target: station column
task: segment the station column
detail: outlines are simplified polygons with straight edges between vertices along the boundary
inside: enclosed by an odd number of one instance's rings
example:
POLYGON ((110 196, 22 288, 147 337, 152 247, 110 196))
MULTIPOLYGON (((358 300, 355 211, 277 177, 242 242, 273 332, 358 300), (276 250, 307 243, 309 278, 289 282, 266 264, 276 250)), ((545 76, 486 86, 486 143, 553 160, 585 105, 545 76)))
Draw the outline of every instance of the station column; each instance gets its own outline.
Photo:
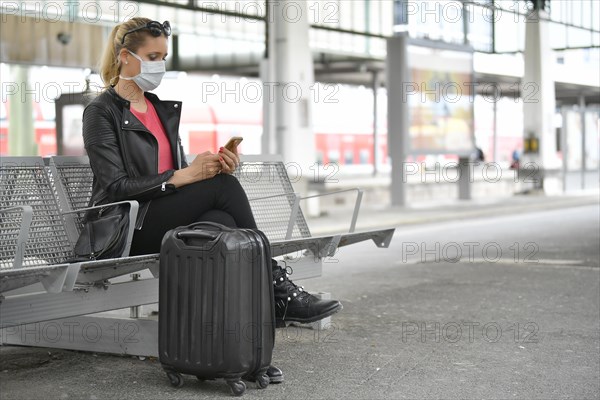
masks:
POLYGON ((261 76, 266 92, 264 116, 263 153, 276 153, 282 155, 285 163, 296 163, 302 170, 302 176, 309 176, 312 172, 308 169, 315 163, 315 143, 312 125, 312 103, 316 101, 314 87, 314 69, 309 43, 309 25, 307 3, 289 0, 267 1, 268 47, 267 57, 261 65, 261 76))
POLYGON ((10 67, 13 74, 13 81, 8 84, 15 87, 17 94, 11 97, 9 116, 8 141, 8 155, 17 156, 33 155, 37 154, 37 146, 35 143, 35 137, 34 126, 32 117, 33 109, 33 102, 36 97, 40 95, 38 90, 29 87, 28 79, 29 75, 28 66, 14 65, 10 67))
POLYGON ((559 177, 552 177, 550 171, 557 171, 561 165, 557 155, 556 136, 554 126, 555 102, 555 86, 552 74, 553 56, 550 44, 549 19, 548 13, 542 7, 538 7, 526 16, 526 38, 524 56, 524 76, 521 88, 521 97, 523 101, 524 123, 524 153, 522 159, 522 166, 536 172, 536 186, 548 193, 559 191, 560 181, 559 177))

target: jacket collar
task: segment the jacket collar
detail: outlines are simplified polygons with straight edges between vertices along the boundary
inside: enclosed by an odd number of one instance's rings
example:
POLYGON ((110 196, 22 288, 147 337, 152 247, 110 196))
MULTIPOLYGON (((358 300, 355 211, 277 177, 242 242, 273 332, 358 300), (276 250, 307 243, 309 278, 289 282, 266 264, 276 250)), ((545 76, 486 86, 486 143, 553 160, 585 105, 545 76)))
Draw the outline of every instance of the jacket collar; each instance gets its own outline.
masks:
MULTIPOLYGON (((176 112, 180 112, 182 102, 178 101, 166 101, 160 100, 156 94, 149 92, 144 92, 145 97, 155 106, 161 103, 165 103, 169 105, 169 108, 174 108, 176 112), (174 105, 177 104, 177 106, 174 105)), ((114 88, 114 86, 110 86, 106 91, 112 99, 122 106, 128 108, 130 107, 130 101, 122 97, 118 94, 114 88)))
POLYGON ((118 95, 114 88, 114 86, 110 86, 106 91, 106 92, 111 98, 114 101, 121 106, 129 108, 131 102, 118 95))

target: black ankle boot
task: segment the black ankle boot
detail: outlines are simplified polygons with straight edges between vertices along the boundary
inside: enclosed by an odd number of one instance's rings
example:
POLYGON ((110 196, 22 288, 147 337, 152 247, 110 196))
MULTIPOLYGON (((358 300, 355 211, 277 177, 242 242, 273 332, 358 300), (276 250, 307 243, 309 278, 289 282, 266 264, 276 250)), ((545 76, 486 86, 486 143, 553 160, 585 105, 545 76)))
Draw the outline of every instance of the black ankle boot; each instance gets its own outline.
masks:
POLYGON ((292 269, 289 267, 284 268, 280 266, 273 259, 272 263, 275 305, 276 323, 276 327, 284 327, 289 322, 310 323, 318 321, 335 313, 342 309, 342 304, 336 300, 326 300, 320 299, 303 290, 304 288, 293 283, 288 277, 288 271, 292 269))
MULTIPOLYGON (((269 383, 272 384, 283 383, 284 379, 282 370, 272 365, 270 365, 267 370, 266 373, 269 379, 269 383)), ((256 375, 245 375, 242 379, 254 382, 258 379, 256 375)))

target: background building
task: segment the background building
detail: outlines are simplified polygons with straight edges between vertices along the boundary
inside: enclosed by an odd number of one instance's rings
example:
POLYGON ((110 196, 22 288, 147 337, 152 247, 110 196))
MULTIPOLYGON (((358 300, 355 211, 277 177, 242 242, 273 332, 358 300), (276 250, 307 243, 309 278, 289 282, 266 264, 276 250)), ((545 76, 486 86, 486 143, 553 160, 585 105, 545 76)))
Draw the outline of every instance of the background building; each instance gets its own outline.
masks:
MULTIPOLYGON (((541 61, 555 89, 554 117, 550 123, 555 133, 555 168, 579 176, 582 170, 598 171, 598 124, 600 49, 600 2, 588 0, 516 1, 427 1, 391 0, 251 1, 150 0, 144 1, 1 1, 0 62, 1 92, 0 155, 20 155, 83 154, 80 130, 82 105, 73 104, 61 110, 62 126, 57 134, 55 99, 85 91, 98 92, 102 85, 96 69, 106 39, 114 24, 138 15, 172 23, 174 33, 169 39, 170 51, 167 67, 169 72, 156 92, 161 98, 176 98, 184 101, 181 135, 186 150, 191 153, 216 149, 232 135, 244 135, 243 153, 283 153, 286 159, 300 159, 306 165, 335 163, 342 173, 353 175, 390 173, 386 76, 387 40, 400 34, 415 40, 410 50, 419 56, 422 71, 411 76, 419 88, 408 101, 411 108, 410 133, 427 142, 427 135, 453 134, 459 129, 458 143, 466 147, 479 146, 486 158, 508 169, 514 153, 523 153, 523 140, 528 135, 526 103, 536 97, 540 82, 526 81, 526 32, 532 10, 544 10, 538 21, 545 28, 543 36, 550 50, 541 61), (472 52, 472 71, 465 75, 452 75, 444 45, 472 52), (462 94, 461 118, 451 117, 456 92, 432 94, 437 86, 467 79, 472 92, 462 94), (282 92, 270 92, 275 82, 292 81, 309 74, 300 87, 287 86, 289 98, 282 101, 282 92), (277 50, 273 37, 295 38, 288 54, 277 50), (292 120, 285 133, 274 131, 283 121, 292 120), (301 95, 295 98, 294 91, 300 88, 301 95)), ((411 154, 408 159, 434 166, 457 161, 458 155, 450 149, 411 154)))

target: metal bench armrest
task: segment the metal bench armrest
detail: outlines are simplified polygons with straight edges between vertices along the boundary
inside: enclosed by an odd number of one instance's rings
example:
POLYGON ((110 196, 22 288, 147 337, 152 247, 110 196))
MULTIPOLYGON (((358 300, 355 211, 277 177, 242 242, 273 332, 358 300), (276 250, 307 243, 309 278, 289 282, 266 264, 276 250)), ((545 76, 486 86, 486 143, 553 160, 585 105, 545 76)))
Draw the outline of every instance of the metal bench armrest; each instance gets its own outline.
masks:
POLYGON ((129 256, 132 240, 135 229, 139 204, 136 200, 129 201, 122 201, 100 205, 69 211, 63 212, 63 214, 69 214, 78 213, 90 210, 99 209, 111 206, 122 204, 130 204, 129 215, 129 223, 126 241, 126 245, 122 255, 120 256, 125 257, 129 256))
POLYGON ((349 188, 351 189, 346 189, 332 192, 324 193, 303 197, 300 198, 301 201, 306 199, 327 196, 346 192, 353 191, 357 191, 357 195, 356 199, 353 213, 350 226, 348 233, 353 233, 355 230, 356 224, 361 203, 363 194, 363 190, 359 188, 349 188))
POLYGON ((33 210, 31 206, 23 205, 21 206, 15 206, 8 208, 0 209, 0 213, 7 213, 14 212, 18 210, 22 210, 22 220, 17 241, 15 255, 13 265, 13 269, 17 269, 22 267, 25 245, 29 237, 29 229, 31 225, 33 213, 33 210))
POLYGON ((294 201, 293 203, 287 230, 285 240, 290 240, 293 232, 293 228, 296 222, 298 214, 300 197, 297 193, 293 192, 288 192, 279 194, 249 199, 249 202, 266 199, 287 196, 294 196, 294 201))
POLYGON ((249 202, 284 196, 294 195, 294 200, 291 213, 285 240, 290 240, 293 232, 293 228, 297 220, 300 207, 299 204, 300 200, 326 196, 352 191, 356 191, 357 195, 348 233, 353 233, 355 229, 360 207, 362 201, 363 191, 359 188, 351 188, 342 190, 302 197, 294 192, 290 192, 274 195, 250 199, 249 202))

